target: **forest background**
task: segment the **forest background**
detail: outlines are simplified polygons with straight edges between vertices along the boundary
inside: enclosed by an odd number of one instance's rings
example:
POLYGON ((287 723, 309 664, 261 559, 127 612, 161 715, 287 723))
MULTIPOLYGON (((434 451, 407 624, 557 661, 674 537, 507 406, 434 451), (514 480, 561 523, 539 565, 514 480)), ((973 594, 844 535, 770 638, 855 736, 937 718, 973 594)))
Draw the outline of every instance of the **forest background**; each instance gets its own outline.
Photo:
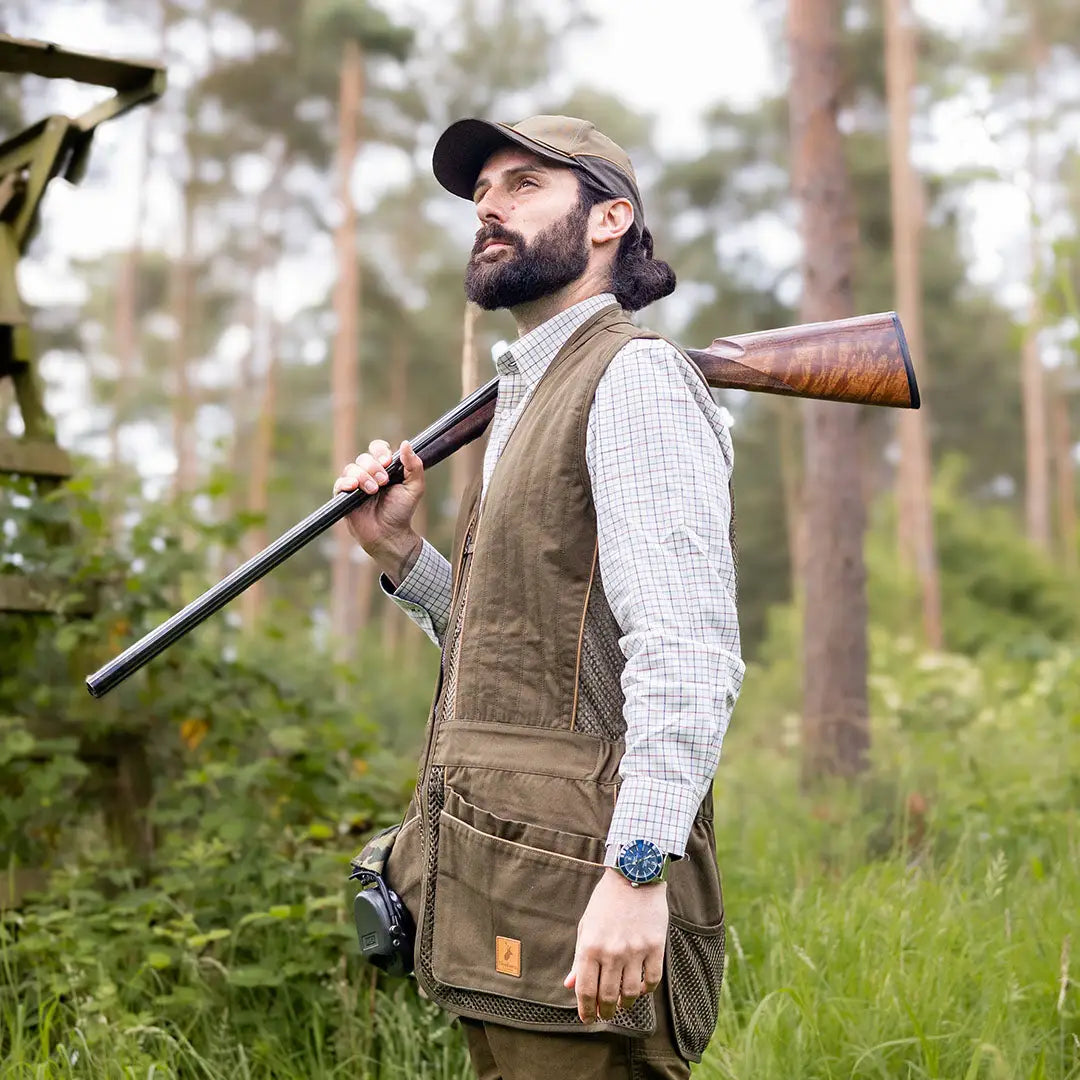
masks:
MULTIPOLYGON (((474 219, 430 177, 433 139, 453 118, 559 112, 590 117, 632 153, 660 254, 677 269, 680 288, 641 319, 692 348, 722 336, 838 314, 899 309, 909 331, 926 408, 910 415, 716 391, 733 416, 745 681, 716 783, 717 833, 728 911, 728 959, 717 1034, 697 1074, 724 1077, 1080 1077, 1076 913, 1080 908, 1080 546, 1075 519, 1080 327, 1080 17, 1068 0, 1006 0, 944 13, 891 0, 767 0, 732 8, 766 51, 752 84, 733 89, 716 46, 716 97, 695 117, 680 114, 679 77, 701 95, 702 77, 650 54, 661 16, 644 6, 620 53, 599 51, 614 14, 504 0, 384 7, 355 0, 113 0, 99 6, 8 0, 3 31, 166 63, 171 84, 163 99, 102 129, 81 187, 53 186, 22 274, 50 408, 78 471, 56 490, 17 473, 3 478, 0 577, 58 581, 47 614, 0 613, 0 1071, 5 1076, 467 1076, 460 1034, 403 983, 382 982, 359 962, 347 904, 348 857, 404 808, 439 662, 435 649, 378 591, 372 562, 335 530, 99 703, 86 696, 82 677, 325 500, 339 468, 375 437, 409 438, 491 375, 491 346, 514 335, 510 319, 465 307, 460 280, 474 219), (806 138, 806 108, 835 99, 834 143, 806 138), (835 66, 809 64, 810 27, 835 29, 835 66), (813 177, 835 180, 835 227, 825 217, 813 177)), ((0 82, 0 135, 95 97, 69 85, 9 77, 0 82)), ((430 473, 423 531, 444 552, 480 442, 430 473)), ((712 5, 676 4, 664 18, 723 32, 712 5)), ((0 380, 0 429, 25 434, 7 382, 0 380)))

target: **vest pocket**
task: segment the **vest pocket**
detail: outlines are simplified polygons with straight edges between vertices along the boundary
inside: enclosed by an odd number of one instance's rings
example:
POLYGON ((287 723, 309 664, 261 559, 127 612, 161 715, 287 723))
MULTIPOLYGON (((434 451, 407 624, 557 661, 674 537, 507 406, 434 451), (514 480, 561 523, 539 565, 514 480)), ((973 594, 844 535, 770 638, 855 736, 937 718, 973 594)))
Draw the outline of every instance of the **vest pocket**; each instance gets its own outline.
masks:
MULTIPOLYGON (((572 856, 535 845, 569 835, 496 817, 448 793, 447 807, 439 815, 439 847, 432 948, 432 973, 439 982, 455 987, 509 996, 521 1001, 576 1010, 576 996, 562 984, 573 962, 577 923, 603 870, 602 861, 583 858, 580 844, 572 856)), ((599 843, 591 838, 574 837, 588 845, 599 843)))
POLYGON ((687 841, 687 857, 672 864, 669 874, 669 896, 671 908, 667 946, 667 989, 674 1036, 680 1053, 689 1060, 699 1061, 715 1029, 724 968, 725 926, 722 889, 716 858, 713 826, 709 816, 698 814, 687 841))
POLYGON ((683 1057, 693 1061, 700 1061, 716 1026, 723 975, 726 937, 723 919, 717 926, 709 928, 695 926, 672 915, 669 921, 667 957, 668 973, 667 986, 668 1000, 676 1044, 683 1057))
POLYGON ((602 865, 605 853, 605 843, 595 837, 501 817, 468 801, 448 784, 445 790, 445 810, 449 816, 485 834, 510 842, 588 863, 602 865))

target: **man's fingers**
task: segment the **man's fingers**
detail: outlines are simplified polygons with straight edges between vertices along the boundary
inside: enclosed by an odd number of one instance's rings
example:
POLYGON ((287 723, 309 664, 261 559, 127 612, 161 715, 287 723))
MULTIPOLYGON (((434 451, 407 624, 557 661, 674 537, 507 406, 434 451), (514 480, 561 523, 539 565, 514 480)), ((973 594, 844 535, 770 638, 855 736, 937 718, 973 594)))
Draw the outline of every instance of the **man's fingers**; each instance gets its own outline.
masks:
POLYGON ((392 453, 389 444, 385 440, 375 439, 369 445, 369 452, 376 460, 385 465, 392 459, 392 453))
POLYGON ((663 969, 663 947, 659 950, 653 951, 646 955, 643 968, 644 993, 652 993, 661 981, 663 969))
POLYGON ((639 996, 649 992, 642 977, 642 966, 639 961, 628 965, 624 971, 619 1007, 625 1009, 631 1008, 639 996))
POLYGON ((621 963, 616 961, 601 966, 598 990, 598 998, 597 1007, 599 1018, 603 1020, 611 1020, 617 1008, 621 990, 624 969, 621 963))
POLYGON ((354 460, 354 464, 363 468, 368 471, 373 472, 381 467, 379 462, 371 453, 360 453, 354 460))
POLYGON ((356 480, 350 487, 363 487, 365 491, 372 493, 377 492, 379 485, 387 482, 388 476, 380 463, 370 454, 361 454, 356 458, 354 463, 347 464, 343 469, 343 477, 356 480))
POLYGON ((579 958, 575 958, 574 967, 569 978, 573 978, 578 1005, 579 1018, 586 1024, 591 1024, 596 1019, 597 993, 599 974, 599 965, 594 961, 589 961, 579 958))

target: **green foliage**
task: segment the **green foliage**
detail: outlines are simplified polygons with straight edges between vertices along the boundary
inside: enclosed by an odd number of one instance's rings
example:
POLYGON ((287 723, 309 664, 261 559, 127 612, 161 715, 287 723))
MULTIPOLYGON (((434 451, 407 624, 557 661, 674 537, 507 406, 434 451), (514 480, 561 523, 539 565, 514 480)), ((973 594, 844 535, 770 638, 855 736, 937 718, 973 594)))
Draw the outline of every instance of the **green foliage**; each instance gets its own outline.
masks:
POLYGON ((35 615, 0 619, 0 647, 6 660, 0 680, 0 784, 10 796, 0 817, 2 848, 23 865, 45 859, 59 836, 99 809, 101 790, 81 759, 104 757, 125 740, 141 740, 154 774, 166 783, 155 805, 155 824, 162 835, 197 827, 210 842, 235 842, 267 828, 361 832, 397 813, 409 786, 413 753, 430 700, 426 684, 408 686, 401 671, 393 682, 400 695, 391 701, 370 690, 371 677, 385 661, 375 640, 362 642, 363 668, 347 672, 311 646, 312 627, 306 618, 271 621, 258 633, 238 634, 225 614, 213 618, 98 702, 87 695, 82 677, 170 615, 184 597, 203 591, 213 544, 235 547, 242 520, 220 527, 201 526, 183 506, 140 505, 135 525, 123 534, 110 533, 88 476, 42 500, 13 500, 0 565, 64 582, 61 611, 77 596, 95 595, 99 607, 92 617, 76 619, 35 615), (76 524, 73 541, 63 547, 46 542, 58 519, 76 524), (379 722, 396 733, 389 750, 364 709, 377 701, 379 722))
MULTIPOLYGON (((717 831, 729 924, 728 962, 718 1032, 697 1075, 730 1078, 953 1076, 1074 1079, 1080 1075, 1080 1002, 1068 946, 1079 885, 1080 651, 1060 646, 1044 658, 929 656, 881 631, 873 636, 874 753, 871 773, 860 785, 802 796, 798 790, 799 732, 781 712, 792 670, 784 642, 798 622, 777 612, 763 667, 752 668, 727 741, 717 785, 717 831)), ((0 1072, 53 1077, 468 1077, 461 1035, 406 984, 376 981, 358 964, 344 886, 347 856, 356 845, 330 817, 321 821, 272 800, 262 820, 242 812, 253 791, 243 770, 208 733, 161 800, 162 844, 150 877, 140 877, 86 836, 44 896, 0 922, 0 1072), (238 807, 243 830, 226 827, 238 807)), ((331 741, 303 750, 338 789, 339 806, 355 798, 331 741)), ((284 735, 286 761, 300 767, 291 735, 284 735)))
MULTIPOLYGON (((946 643, 950 649, 972 655, 985 651, 1046 655, 1056 642, 1080 639, 1080 584, 1029 544, 1020 533, 1013 511, 1001 506, 980 504, 962 496, 966 467, 961 458, 948 458, 936 476, 934 496, 935 527, 943 601, 946 643)), ((867 558, 870 569, 871 620, 897 634, 911 633, 920 622, 917 582, 897 566, 895 507, 882 504, 868 540, 867 558)))
POLYGON ((308 0, 303 6, 302 30, 322 47, 339 46, 342 41, 349 39, 358 41, 366 52, 388 56, 402 62, 406 57, 413 39, 413 30, 394 24, 384 11, 364 0, 308 0))
MULTIPOLYGON (((367 640, 356 672, 341 671, 310 645, 310 628, 282 616, 267 622, 277 630, 248 638, 215 619, 103 701, 90 704, 77 680, 57 678, 151 626, 175 604, 176 581, 197 592, 210 545, 235 543, 226 531, 198 526, 187 512, 138 507, 137 527, 109 533, 89 482, 38 503, 13 505, 4 563, 62 573, 72 591, 100 581, 102 610, 84 622, 7 622, 8 646, 23 641, 19 667, 1 682, 0 783, 16 795, 4 804, 4 839, 20 864, 59 848, 47 890, 0 920, 0 1072, 43 1076, 466 1077, 469 1069, 461 1035, 405 983, 381 982, 359 962, 348 909, 347 861, 370 830, 399 816, 411 783, 419 720, 427 709, 434 672, 391 668, 367 640), (150 863, 141 866, 105 842, 81 726, 50 737, 37 729, 58 713, 147 736, 157 784, 151 817, 158 841, 150 863), (50 548, 43 536, 62 521, 79 523, 69 548, 50 548)), ((730 925, 728 966, 718 1033, 698 1074, 730 1078, 926 1075, 1077 1077, 1080 1006, 1070 974, 1067 938, 1079 885, 1076 806, 1080 806, 1080 652, 1052 640, 1050 629, 1073 639, 1052 576, 1018 539, 1014 524, 959 497, 956 466, 939 483, 937 502, 946 592, 968 597, 969 655, 924 656, 896 624, 911 597, 883 557, 870 559, 876 623, 872 640, 873 766, 860 785, 802 796, 798 788, 799 611, 776 607, 734 718, 717 785, 718 834, 730 925)), ((882 513, 871 548, 884 554, 895 525, 882 513)))
POLYGON ((240 634, 218 615, 99 702, 88 698, 81 677, 170 614, 181 596, 201 591, 214 544, 235 547, 244 521, 217 528, 201 525, 185 505, 132 505, 134 525, 126 531, 108 525, 86 465, 82 478, 42 500, 7 491, 10 528, 3 533, 0 568, 46 574, 63 583, 58 607, 93 585, 98 613, 80 620, 37 615, 0 620, 5 663, 0 681, 0 847, 5 853, 4 872, 28 865, 50 868, 51 878, 42 898, 6 915, 0 935, 0 1073, 33 1060, 55 1076, 120 1075, 119 1068, 201 1070, 208 1075, 313 1075, 351 1062, 364 1076, 423 1076, 437 1062, 441 1075, 463 1075, 463 1052, 441 1017, 410 994, 381 992, 361 968, 345 901, 348 860, 369 832, 399 818, 412 786, 416 748, 430 701, 431 667, 392 670, 374 637, 360 642, 361 666, 345 671, 312 644, 313 628, 306 619, 279 618, 257 633, 240 634), (147 862, 110 842, 109 749, 135 743, 146 749, 142 761, 155 780, 148 822, 157 843, 147 862), (49 543, 61 522, 70 530, 69 544, 49 543))
POLYGON ((751 695, 740 698, 717 783, 717 830, 729 923, 728 962, 718 1031, 698 1075, 736 1080, 798 1077, 1080 1077, 1080 1002, 1070 953, 1080 881, 1077 808, 1080 804, 1080 651, 1060 646, 1043 659, 925 655, 878 632, 873 639, 872 697, 874 754, 871 773, 855 788, 827 790, 809 799, 798 792, 800 740, 797 722, 782 711, 791 673, 782 650, 746 674, 751 695))

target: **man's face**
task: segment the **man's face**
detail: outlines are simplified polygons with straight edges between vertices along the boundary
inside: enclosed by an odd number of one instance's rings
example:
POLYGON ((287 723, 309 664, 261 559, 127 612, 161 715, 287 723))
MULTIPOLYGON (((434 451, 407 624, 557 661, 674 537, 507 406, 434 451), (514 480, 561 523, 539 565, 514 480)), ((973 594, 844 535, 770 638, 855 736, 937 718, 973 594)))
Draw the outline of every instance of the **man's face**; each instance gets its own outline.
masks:
POLYGON ((540 299, 580 278, 589 266, 590 248, 587 237, 589 211, 580 208, 578 182, 572 170, 547 163, 524 149, 508 148, 495 152, 486 162, 478 178, 473 198, 481 225, 465 272, 466 297, 486 310, 514 307, 540 299))

